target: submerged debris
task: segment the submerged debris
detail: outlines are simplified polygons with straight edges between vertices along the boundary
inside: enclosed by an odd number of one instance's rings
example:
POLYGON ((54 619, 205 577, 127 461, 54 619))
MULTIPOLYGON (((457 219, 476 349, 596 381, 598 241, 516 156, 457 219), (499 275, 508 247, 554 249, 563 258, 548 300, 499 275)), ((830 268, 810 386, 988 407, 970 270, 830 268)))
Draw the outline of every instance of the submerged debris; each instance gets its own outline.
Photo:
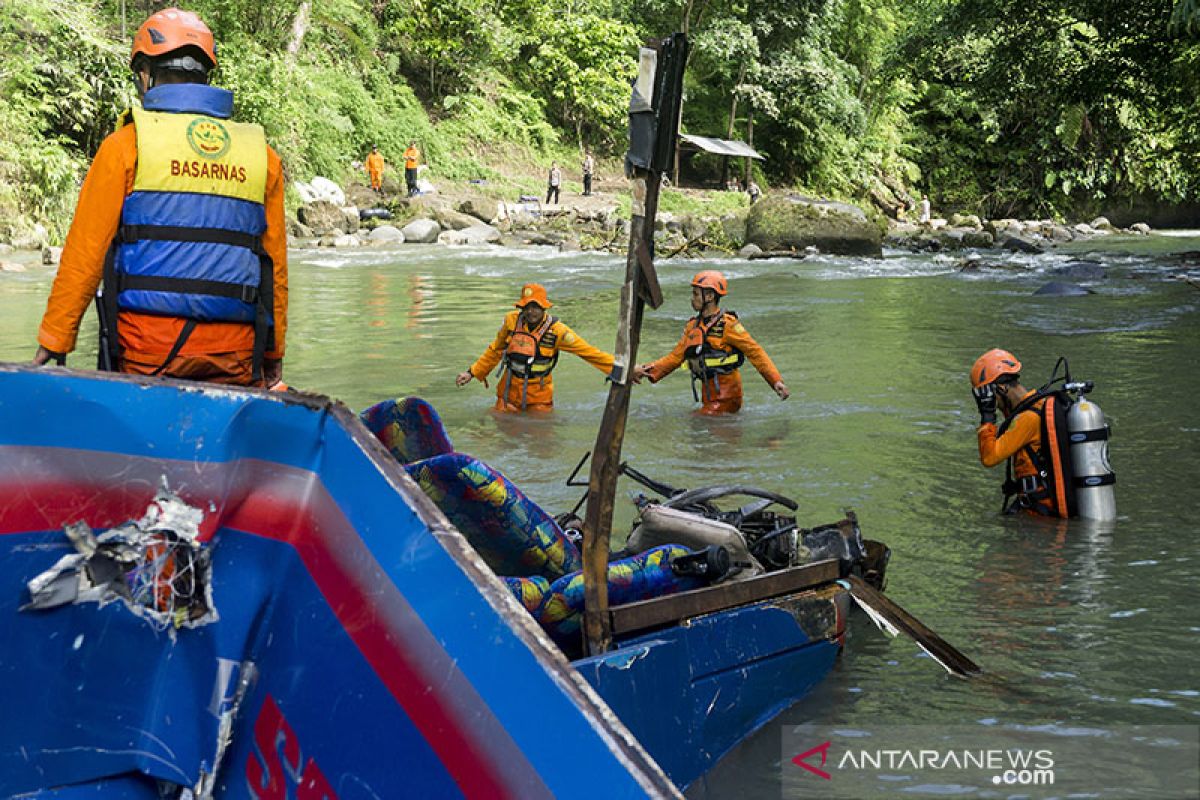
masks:
POLYGON ((212 603, 211 550, 197 541, 203 512, 184 503, 164 483, 142 517, 97 535, 83 520, 64 526, 64 532, 78 553, 64 556, 57 563, 28 582, 30 600, 21 610, 46 610, 74 603, 97 602, 101 607, 118 599, 158 630, 173 632, 182 627, 195 628, 218 620, 218 615, 212 603))

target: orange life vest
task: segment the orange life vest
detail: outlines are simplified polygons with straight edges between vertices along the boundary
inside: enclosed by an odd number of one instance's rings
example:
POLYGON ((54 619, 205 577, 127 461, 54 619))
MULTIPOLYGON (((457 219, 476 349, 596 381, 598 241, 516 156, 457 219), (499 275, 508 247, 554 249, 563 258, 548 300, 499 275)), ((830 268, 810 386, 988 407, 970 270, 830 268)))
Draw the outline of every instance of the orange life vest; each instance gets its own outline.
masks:
POLYGON ((504 355, 503 366, 513 375, 523 378, 545 377, 552 371, 558 361, 557 336, 550 331, 557 318, 547 314, 540 325, 532 332, 528 330, 523 321, 522 317, 518 316, 516 328, 511 333, 504 355), (551 355, 544 354, 543 350, 549 350, 551 355))

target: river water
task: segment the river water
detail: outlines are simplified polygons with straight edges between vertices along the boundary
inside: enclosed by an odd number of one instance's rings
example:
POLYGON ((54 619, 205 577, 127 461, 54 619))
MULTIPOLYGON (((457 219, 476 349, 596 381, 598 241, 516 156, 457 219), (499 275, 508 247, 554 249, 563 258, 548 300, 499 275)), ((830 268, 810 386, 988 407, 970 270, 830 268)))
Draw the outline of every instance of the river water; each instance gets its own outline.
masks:
MULTIPOLYGON (((728 302, 781 369, 793 397, 781 403, 747 364, 745 407, 734 419, 695 418, 689 383, 683 372, 635 390, 623 454, 634 466, 663 482, 690 487, 735 480, 795 496, 804 525, 837 520, 845 507, 857 510, 865 534, 892 546, 888 594, 984 666, 988 678, 969 682, 950 678, 909 641, 887 639, 858 614, 842 659, 817 691, 743 745, 689 792, 695 797, 780 797, 781 732, 806 723, 866 729, 873 725, 1044 725, 1066 733, 1091 726, 1199 724, 1200 562, 1194 542, 1200 508, 1200 377, 1200 289, 1172 277, 1188 268, 1175 253, 1200 249, 1200 235, 1095 241, 1040 256, 985 253, 981 269, 962 273, 957 256, 892 254, 881 260, 818 257, 803 261, 705 261, 731 279, 728 302), (977 355, 999 345, 1021 357, 1027 386, 1043 383, 1060 354, 1069 357, 1073 376, 1096 381, 1093 396, 1110 419, 1120 518, 1114 525, 1060 524, 998 516, 1002 469, 986 470, 978 462, 967 373, 977 355), (1074 256, 1099 260, 1109 273, 1087 297, 1034 297, 1031 293, 1074 256)), ((291 317, 285 378, 293 385, 339 397, 356 410, 387 397, 416 393, 438 408, 457 449, 488 460, 552 513, 572 508, 582 490, 563 485, 567 474, 593 443, 607 389, 600 372, 565 353, 556 372, 556 412, 539 419, 501 418, 489 411, 494 394, 479 383, 457 390, 452 379, 484 349, 524 281, 544 282, 559 316, 593 344, 611 349, 624 258, 549 250, 405 248, 356 252, 296 250, 291 261, 291 317)), ((53 272, 32 264, 24 273, 0 273, 0 361, 28 358, 53 272)), ((688 281, 701 262, 681 260, 658 265, 667 302, 645 317, 641 360, 663 354, 673 345, 690 314, 688 281)), ((73 365, 94 364, 94 322, 89 315, 73 365)), ((618 530, 628 531, 631 484, 619 489, 618 530)))

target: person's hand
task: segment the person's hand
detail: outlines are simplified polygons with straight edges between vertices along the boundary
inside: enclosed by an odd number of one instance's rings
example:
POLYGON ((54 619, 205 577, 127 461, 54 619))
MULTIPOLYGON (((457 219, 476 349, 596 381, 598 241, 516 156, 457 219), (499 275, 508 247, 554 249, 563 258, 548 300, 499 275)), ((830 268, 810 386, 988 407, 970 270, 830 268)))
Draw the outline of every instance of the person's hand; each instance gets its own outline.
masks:
POLYGON ((648 364, 642 364, 634 366, 632 376, 633 383, 640 383, 642 378, 651 378, 651 371, 648 364))
POLYGON ((781 379, 772 385, 772 388, 781 400, 786 400, 790 396, 790 392, 785 384, 781 379))
POLYGON ((53 360, 60 364, 65 364, 65 354, 51 351, 43 346, 39 345, 32 362, 34 365, 41 366, 53 360))
POLYGON ((980 424, 996 423, 997 401, 994 384, 987 384, 972 390, 981 419, 980 424))
POLYGON ((282 382, 283 363, 282 359, 265 358, 263 362, 263 384, 265 388, 271 389, 282 382))
POLYGON ((458 374, 455 379, 456 386, 461 387, 466 385, 471 382, 474 378, 473 374, 468 370, 458 374))

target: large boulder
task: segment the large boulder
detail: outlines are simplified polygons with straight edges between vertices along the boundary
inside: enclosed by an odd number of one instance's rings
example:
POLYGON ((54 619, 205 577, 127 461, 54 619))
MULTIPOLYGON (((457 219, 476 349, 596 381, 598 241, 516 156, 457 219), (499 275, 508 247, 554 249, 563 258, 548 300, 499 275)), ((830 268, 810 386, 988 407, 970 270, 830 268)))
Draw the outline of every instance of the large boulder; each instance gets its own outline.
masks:
POLYGON ((1024 238, 1012 235, 1006 235, 1000 241, 998 246, 1002 249, 1014 252, 1019 252, 1033 254, 1043 253, 1044 249, 1040 246, 1029 240, 1024 238))
POLYGON ((962 242, 964 247, 973 248, 989 248, 993 245, 994 239, 992 234, 986 231, 980 230, 964 231, 962 242))
POLYGON ((289 219, 288 224, 288 234, 293 237, 298 238, 311 238, 315 235, 312 229, 295 219, 289 219))
POLYGON ((950 226, 962 228, 971 228, 975 230, 979 230, 983 227, 981 221, 978 215, 955 213, 951 215, 949 222, 950 226))
POLYGON ((296 182, 295 188, 301 199, 306 204, 316 202, 329 202, 340 207, 346 205, 346 197, 344 191, 334 182, 318 175, 310 183, 296 182))
POLYGON ((315 235, 320 236, 337 231, 344 233, 347 225, 347 217, 341 206, 325 200, 320 200, 302 205, 297 212, 299 222, 311 229, 315 235))
POLYGON ((384 225, 377 226, 366 235, 368 240, 373 243, 401 243, 405 242, 405 237, 402 231, 398 228, 392 225, 384 225))
POLYGON ((432 243, 436 242, 441 231, 440 225, 432 219, 418 218, 408 223, 401 230, 405 242, 412 243, 432 243))
POLYGON ((747 218, 747 242, 755 244, 765 251, 794 249, 801 250, 811 245, 829 254, 882 257, 882 231, 857 207, 842 203, 814 200, 793 195, 768 197, 752 205, 747 218))
POLYGON ((340 227, 345 233, 354 234, 358 232, 360 227, 360 218, 359 209, 354 206, 345 206, 341 208, 344 218, 343 223, 340 227))
POLYGON ((498 202, 491 198, 479 196, 466 199, 459 204, 458 211, 464 214, 469 215, 489 224, 497 221, 500 215, 498 202))
POLYGON ((500 242, 502 237, 500 231, 491 226, 481 224, 462 229, 445 231, 438 236, 438 243, 452 245, 481 245, 500 242))
POLYGON ((449 209, 440 209, 435 212, 435 218, 440 226, 445 230, 462 230, 473 226, 479 224, 479 220, 476 218, 467 214, 449 209))

